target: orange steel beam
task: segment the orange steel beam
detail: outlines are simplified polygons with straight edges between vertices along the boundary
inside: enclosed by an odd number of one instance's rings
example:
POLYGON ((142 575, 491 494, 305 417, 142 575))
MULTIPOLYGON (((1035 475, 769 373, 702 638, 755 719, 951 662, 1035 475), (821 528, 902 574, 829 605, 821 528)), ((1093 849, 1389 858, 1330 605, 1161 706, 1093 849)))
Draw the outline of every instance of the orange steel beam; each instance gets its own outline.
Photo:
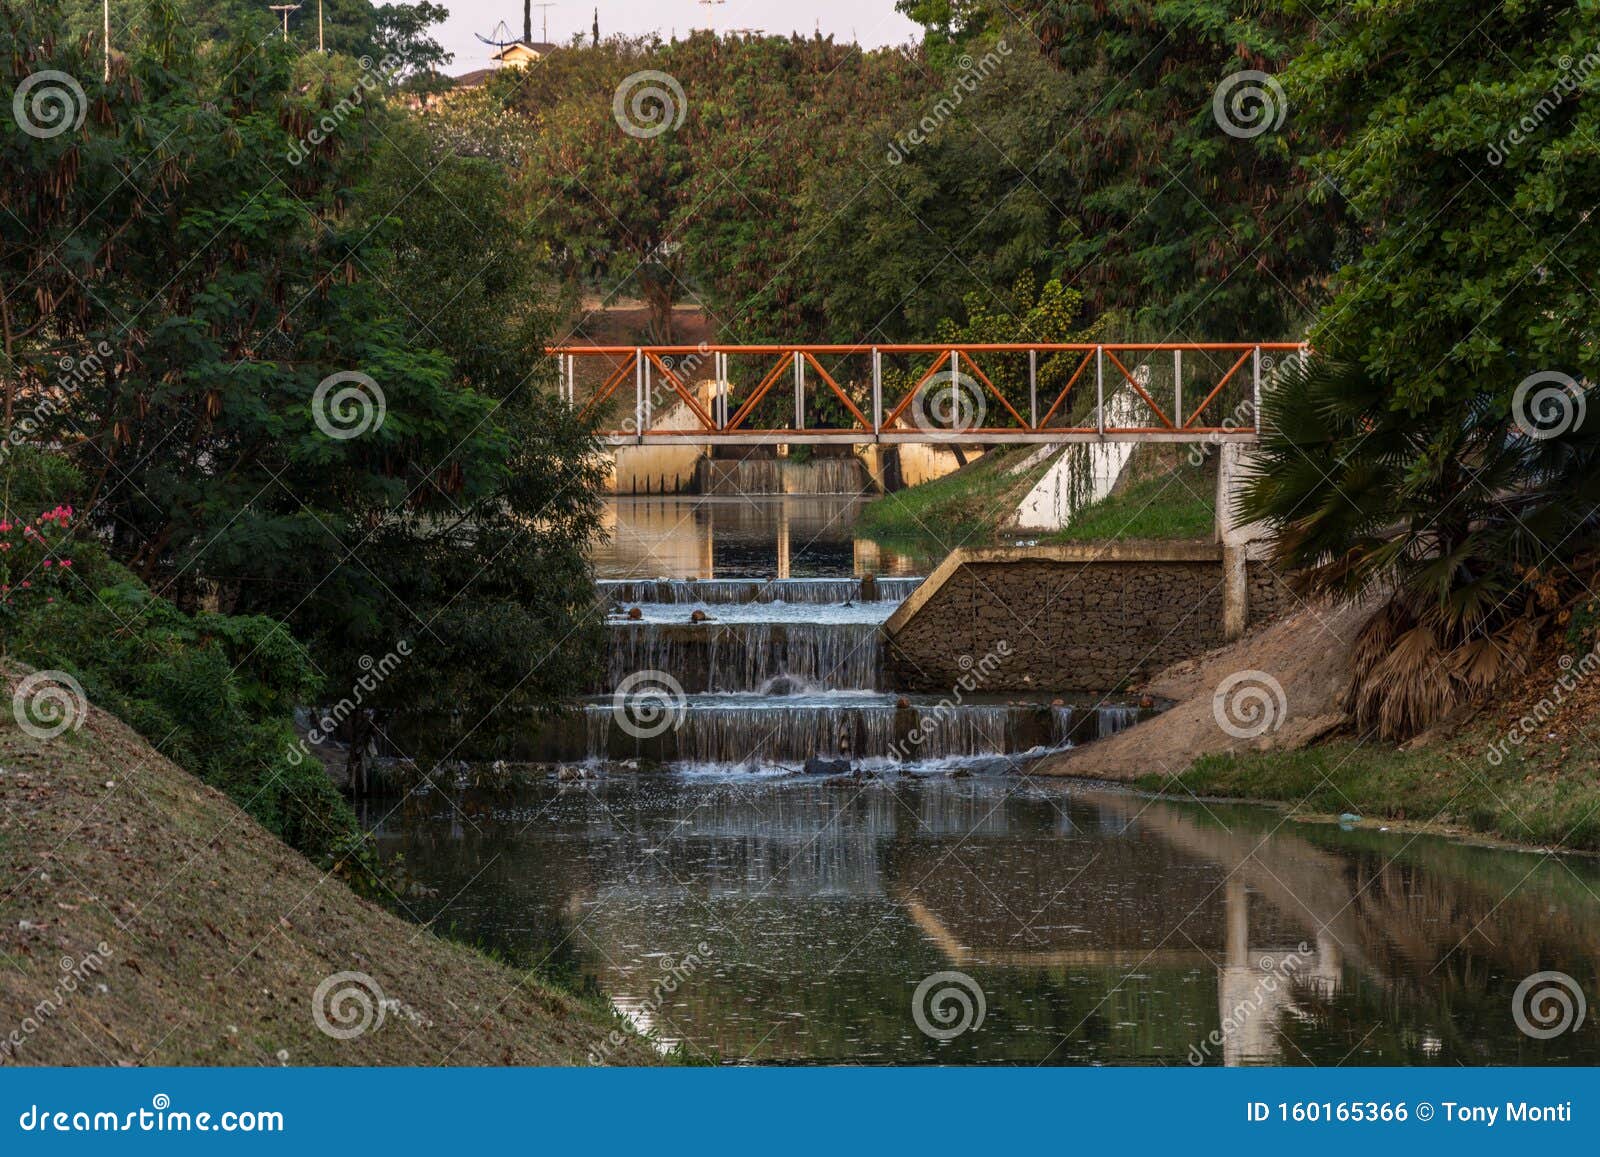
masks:
MULTIPOLYGON (((547 347, 546 353, 584 356, 611 355, 630 355, 641 349, 664 355, 723 353, 742 354, 781 354, 807 350, 819 354, 869 354, 875 349, 883 353, 950 353, 951 344, 901 343, 895 344, 716 345, 606 346, 562 345, 547 347)), ((1179 350, 1186 351, 1248 351, 1258 347, 1265 351, 1304 351, 1310 347, 1305 342, 1279 342, 1057 343, 956 343, 955 348, 975 352, 1026 352, 1030 350, 1045 352, 1109 350, 1155 352, 1179 350)))
POLYGON ((929 379, 939 371, 941 366, 947 362, 951 347, 935 347, 943 350, 943 356, 935 360, 923 374, 916 384, 884 419, 882 424, 886 428, 892 426, 911 403, 929 379))
POLYGON ((785 366, 792 363, 784 356, 761 381, 750 397, 727 424, 726 430, 731 431, 738 427, 776 382, 785 366))
POLYGON ((1253 349, 1246 349, 1195 410, 1187 421, 1182 423, 1181 429, 1189 429, 1191 424, 1205 409, 1223 388, 1235 373, 1251 355, 1253 349))
POLYGON ((1106 354, 1128 382, 1152 409, 1167 429, 1175 429, 1171 421, 1164 412, 1149 395, 1112 351, 1108 349, 1106 354))
POLYGON ((661 356, 654 352, 647 351, 646 355, 653 364, 658 367, 680 397, 691 407, 701 420, 705 431, 714 431, 718 428, 714 420, 699 404, 693 394, 684 387, 675 374, 662 360, 661 356))
MULTIPOLYGON (((911 343, 887 344, 602 346, 560 345, 549 347, 550 355, 622 358, 579 412, 584 417, 597 410, 620 389, 629 369, 644 358, 659 369, 673 390, 689 405, 702 424, 702 430, 638 432, 659 436, 670 434, 686 437, 705 432, 730 433, 743 424, 776 383, 796 353, 802 355, 843 402, 862 431, 872 429, 871 423, 833 376, 824 369, 817 355, 913 354, 932 353, 939 355, 884 418, 880 428, 887 431, 896 425, 930 379, 955 355, 958 366, 963 360, 1025 432, 1040 434, 1067 400, 1097 351, 1103 351, 1163 424, 1159 426, 1115 428, 1120 433, 1207 433, 1232 429, 1198 425, 1199 419, 1254 351, 1307 352, 1308 344, 1293 342, 1240 343, 1236 342, 1080 343, 911 343), (1180 412, 1171 420, 1131 373, 1118 353, 1166 351, 1237 352, 1238 358, 1195 409, 1186 416, 1180 412), (719 427, 674 371, 662 360, 664 356, 707 353, 779 355, 779 359, 725 427, 719 427), (981 353, 1025 353, 1031 351, 1046 353, 1076 352, 1084 354, 1065 386, 1035 427, 1030 427, 979 366, 974 355, 981 353)), ((776 434, 784 431, 738 430, 742 434, 776 434)), ((1007 430, 995 427, 980 433, 1001 434, 1007 430)), ((1079 427, 1060 427, 1063 432, 1079 431, 1079 427)))
POLYGON ((803 356, 811 364, 850 411, 861 428, 865 430, 871 430, 871 424, 860 411, 832 377, 821 365, 813 354, 807 350, 802 350, 803 356))
POLYGON ((963 351, 959 356, 970 366, 972 370, 988 389, 1001 403, 1012 416, 1023 430, 1029 429, 1028 424, 1013 407, 978 366, 971 356, 963 351))
POLYGON ((601 390, 591 397, 580 412, 580 418, 587 416, 592 408, 604 402, 610 397, 625 378, 628 370, 634 363, 634 359, 630 358, 620 363, 611 378, 607 379, 601 390))
POLYGON ((1048 421, 1067 397, 1083 372, 1093 359, 1093 352, 1088 352, 1083 358, 1071 376, 1068 382, 1044 416, 1039 421, 1038 429, 1043 429, 1048 426, 1048 421))

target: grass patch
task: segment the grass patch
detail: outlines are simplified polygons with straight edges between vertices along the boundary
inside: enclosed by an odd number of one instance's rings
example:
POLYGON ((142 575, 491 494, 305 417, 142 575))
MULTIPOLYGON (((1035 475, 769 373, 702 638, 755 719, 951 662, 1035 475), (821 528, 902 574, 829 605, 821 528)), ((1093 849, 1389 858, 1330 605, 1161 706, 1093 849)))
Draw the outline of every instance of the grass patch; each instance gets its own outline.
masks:
POLYGON ((1519 843, 1600 852, 1600 746, 1586 740, 1510 752, 1497 767, 1485 758, 1495 733, 1480 724, 1449 743, 1405 752, 1382 744, 1337 740, 1307 750, 1203 756, 1173 781, 1155 774, 1139 780, 1138 787, 1184 798, 1189 795, 1285 801, 1300 815, 1355 813, 1370 819, 1391 819, 1452 826, 1519 843))
POLYGON ((1015 476, 1008 470, 1026 456, 1034 447, 1001 447, 945 477, 876 498, 862 509, 855 532, 878 543, 911 553, 932 555, 936 560, 955 547, 993 546, 1006 519, 1049 466, 1046 462, 1015 476))
MULTIPOLYGON (((1036 448, 1031 446, 1001 447, 948 476, 875 499, 862 510, 857 526, 858 533, 884 545, 910 553, 941 557, 956 546, 979 547, 1001 544, 1021 534, 1009 525, 1012 513, 1057 459, 1055 455, 1014 476, 1010 470, 1036 448)), ((1027 534, 1029 540, 1050 543, 1127 539, 1210 539, 1215 526, 1215 471, 1157 447, 1140 447, 1110 496, 1078 512, 1069 526, 1059 531, 1027 534)))
POLYGON ((1041 540, 1049 543, 1125 539, 1182 539, 1211 538, 1215 526, 1215 482, 1204 469, 1185 465, 1164 474, 1144 478, 1110 494, 1103 501, 1081 510, 1066 528, 1046 534, 1041 540))

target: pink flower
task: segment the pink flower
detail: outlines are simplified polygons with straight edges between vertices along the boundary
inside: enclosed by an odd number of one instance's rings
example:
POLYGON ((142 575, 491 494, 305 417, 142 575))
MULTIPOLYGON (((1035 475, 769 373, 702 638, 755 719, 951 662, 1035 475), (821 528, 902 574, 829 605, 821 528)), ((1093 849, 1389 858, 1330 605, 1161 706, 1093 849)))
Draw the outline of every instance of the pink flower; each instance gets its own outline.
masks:
POLYGON ((42 565, 47 568, 52 566, 53 564, 52 560, 48 559, 44 559, 42 565))
POLYGON ((72 559, 62 559, 59 564, 61 568, 66 569, 72 566, 72 559))
POLYGON ((31 581, 23 580, 20 585, 22 589, 29 589, 31 586, 31 581))

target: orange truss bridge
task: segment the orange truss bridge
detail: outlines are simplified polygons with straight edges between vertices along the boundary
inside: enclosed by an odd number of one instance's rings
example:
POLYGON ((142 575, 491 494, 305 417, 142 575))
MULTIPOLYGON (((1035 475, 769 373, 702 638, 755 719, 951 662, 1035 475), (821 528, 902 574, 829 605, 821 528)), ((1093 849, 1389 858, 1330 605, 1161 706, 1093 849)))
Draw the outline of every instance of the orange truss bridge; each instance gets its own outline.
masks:
POLYGON ((612 445, 685 442, 697 444, 947 443, 968 444, 1091 441, 1251 442, 1257 437, 1261 387, 1286 359, 1304 354, 1299 343, 1008 344, 559 346, 547 351, 558 361, 560 394, 612 445))

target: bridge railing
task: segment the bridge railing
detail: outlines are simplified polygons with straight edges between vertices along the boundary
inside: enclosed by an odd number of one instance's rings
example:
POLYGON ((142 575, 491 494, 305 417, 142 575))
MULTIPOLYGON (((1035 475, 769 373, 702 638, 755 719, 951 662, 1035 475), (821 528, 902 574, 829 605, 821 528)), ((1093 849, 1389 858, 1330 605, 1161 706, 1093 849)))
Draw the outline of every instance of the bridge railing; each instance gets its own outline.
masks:
POLYGON ((1296 343, 960 343, 956 344, 559 346, 547 351, 557 360, 561 394, 613 444, 680 442, 711 444, 880 442, 1251 441, 1256 438, 1262 386, 1286 359, 1301 355, 1305 347, 1296 343))

